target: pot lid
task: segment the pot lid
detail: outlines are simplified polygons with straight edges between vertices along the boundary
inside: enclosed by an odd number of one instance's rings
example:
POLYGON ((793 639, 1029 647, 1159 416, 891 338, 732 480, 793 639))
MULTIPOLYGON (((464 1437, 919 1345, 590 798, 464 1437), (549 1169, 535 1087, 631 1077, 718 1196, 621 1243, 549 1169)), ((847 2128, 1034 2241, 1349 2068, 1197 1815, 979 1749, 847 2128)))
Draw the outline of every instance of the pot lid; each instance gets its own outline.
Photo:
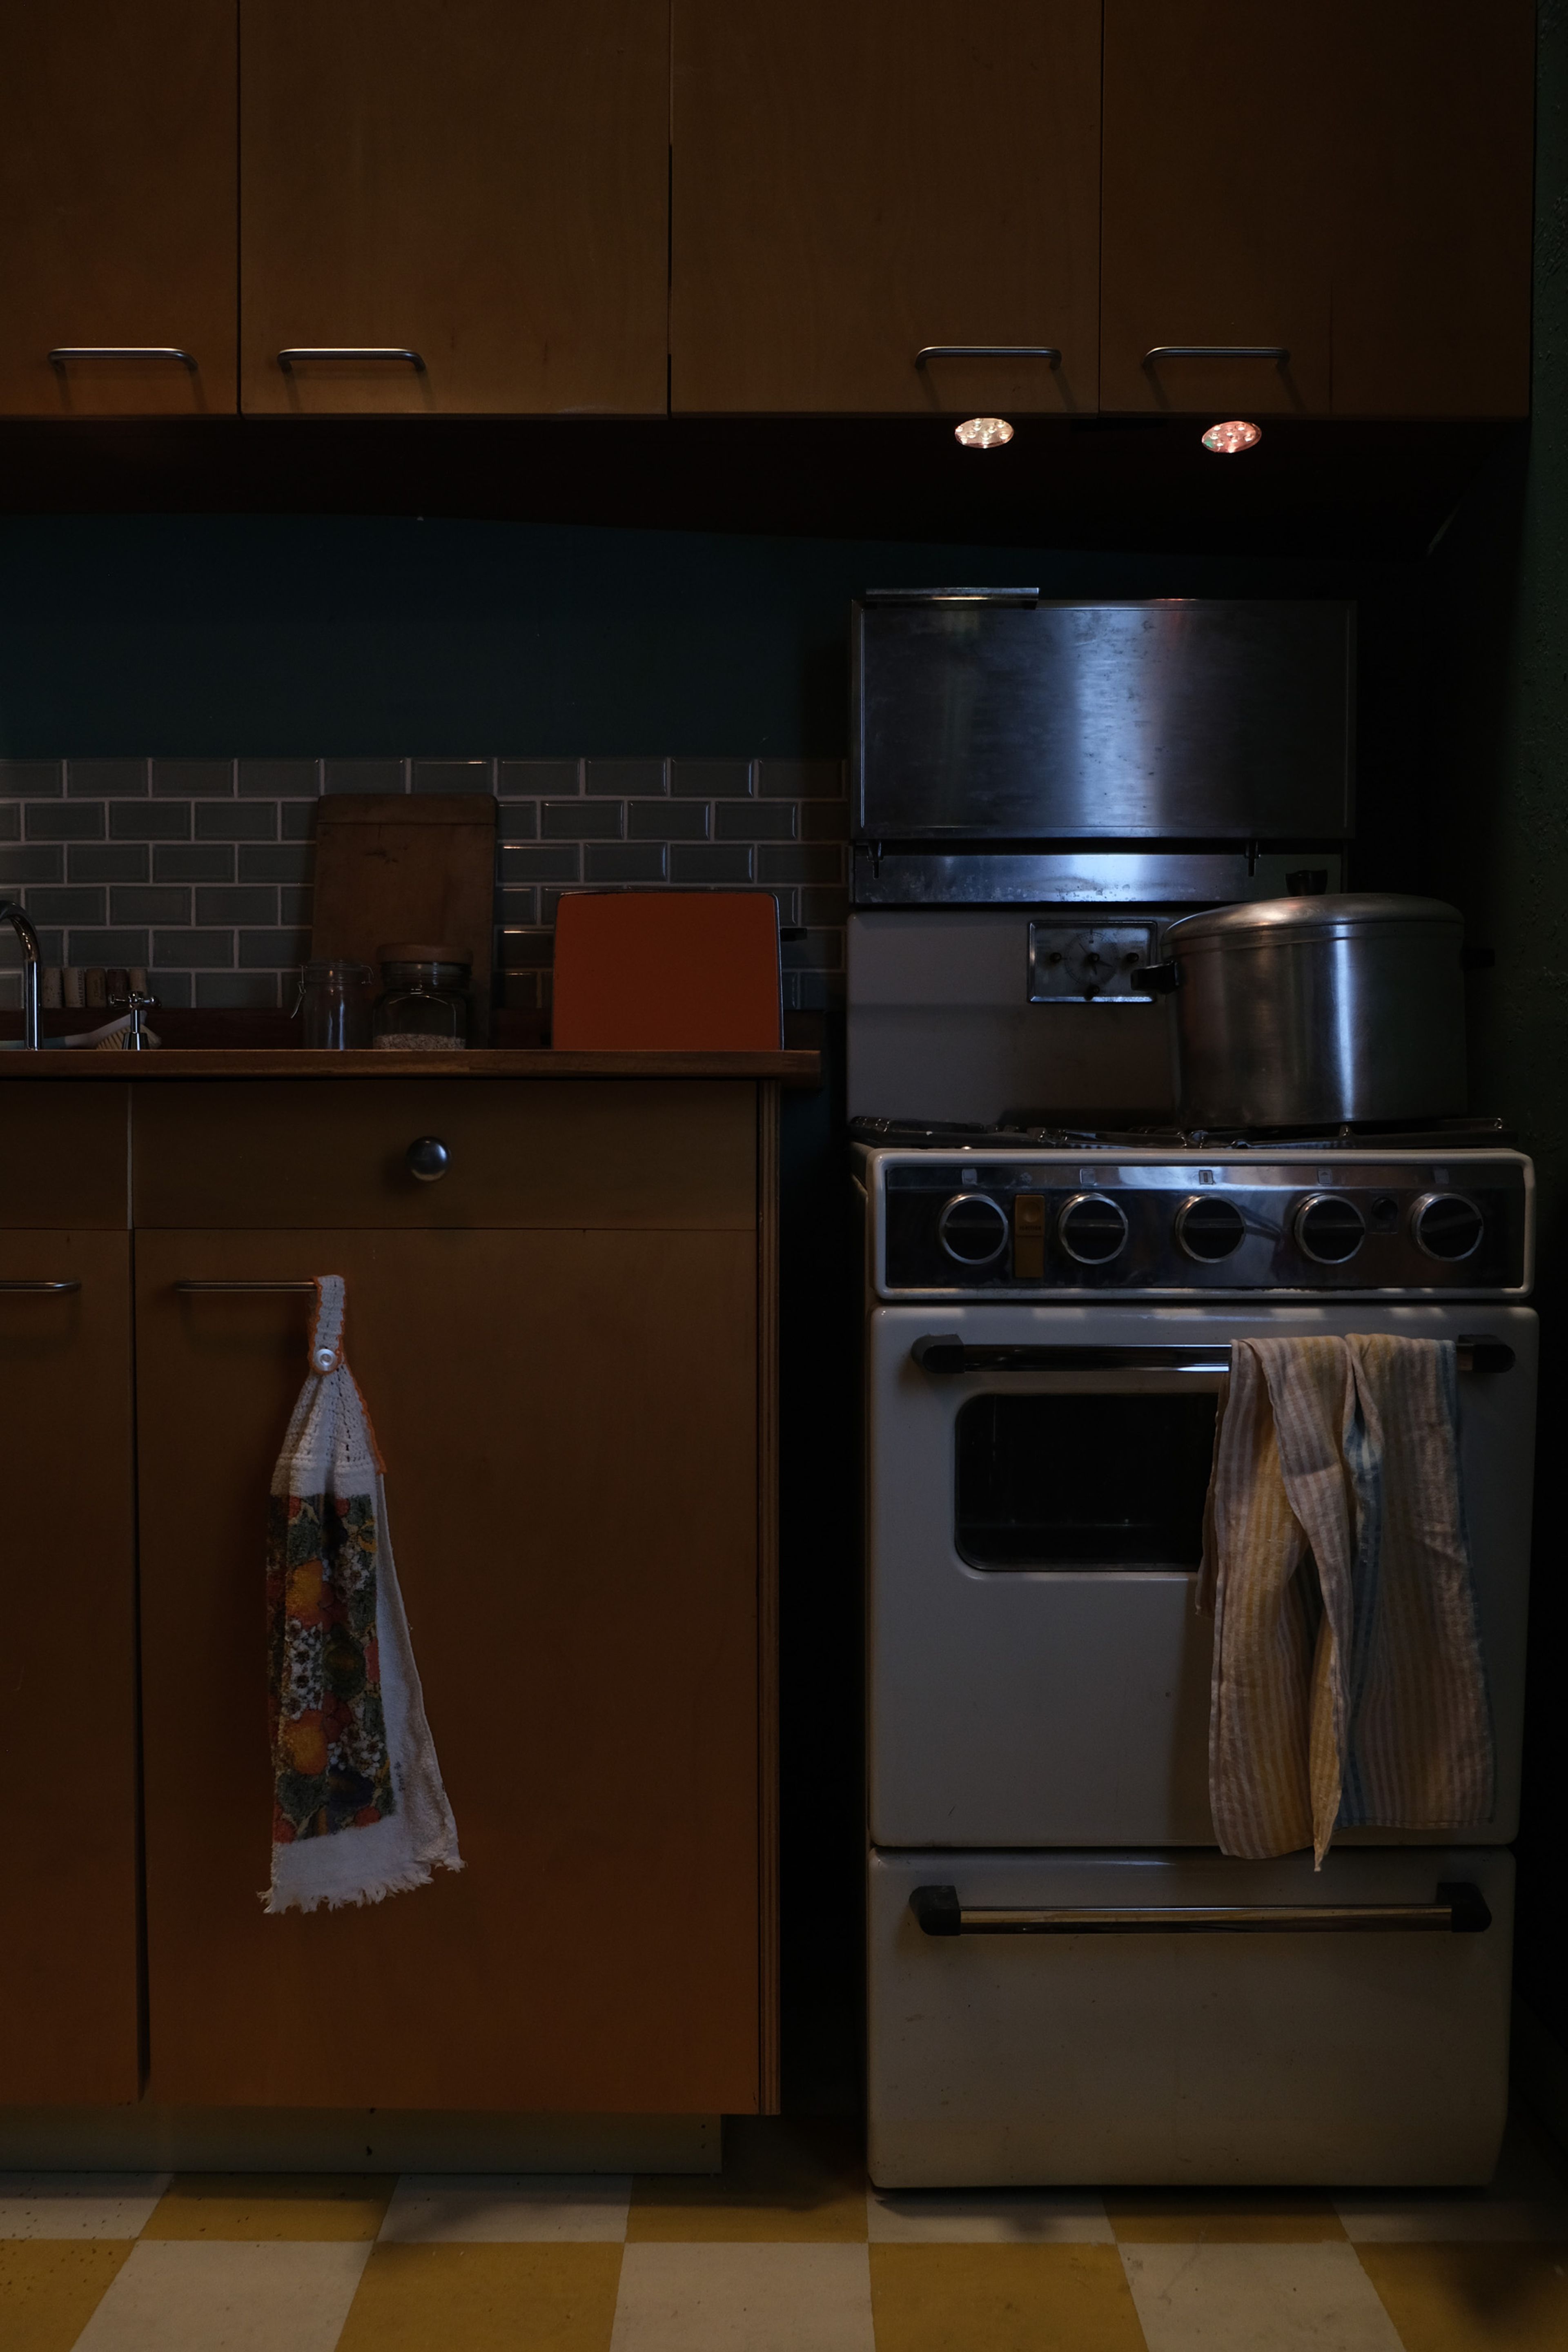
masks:
POLYGON ((1257 944, 1261 937, 1306 941, 1363 935, 1370 932, 1421 927, 1463 931, 1463 918, 1458 909, 1441 900, 1397 894, 1344 893, 1281 898, 1236 903, 1183 917, 1169 926, 1164 936, 1166 954, 1178 954, 1204 948, 1257 944))

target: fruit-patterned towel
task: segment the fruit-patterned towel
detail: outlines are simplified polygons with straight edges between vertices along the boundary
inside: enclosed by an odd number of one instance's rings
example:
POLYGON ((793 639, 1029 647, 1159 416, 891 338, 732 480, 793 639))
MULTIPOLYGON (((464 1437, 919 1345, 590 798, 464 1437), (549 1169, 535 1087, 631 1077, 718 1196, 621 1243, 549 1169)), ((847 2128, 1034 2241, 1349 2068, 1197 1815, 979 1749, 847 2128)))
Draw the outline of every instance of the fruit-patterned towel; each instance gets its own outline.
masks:
POLYGON ((372 1902, 428 1884, 435 1868, 461 1869, 456 1830, 426 1720, 388 1535, 382 1464, 363 1398, 342 1356, 344 1280, 320 1276, 307 1378, 271 1481, 267 1574, 268 1679, 274 1773, 271 1884, 262 1899, 268 1913, 372 1902))

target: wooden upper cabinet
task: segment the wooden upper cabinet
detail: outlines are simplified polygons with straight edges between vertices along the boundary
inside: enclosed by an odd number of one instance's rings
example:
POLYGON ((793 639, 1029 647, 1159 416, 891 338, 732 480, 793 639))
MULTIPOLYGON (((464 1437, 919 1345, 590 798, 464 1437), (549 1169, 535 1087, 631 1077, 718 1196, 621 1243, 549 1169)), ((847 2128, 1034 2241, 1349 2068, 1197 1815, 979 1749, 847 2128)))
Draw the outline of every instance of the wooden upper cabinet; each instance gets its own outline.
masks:
POLYGON ((665 408, 668 286, 668 0, 241 0, 242 407, 253 413, 643 413, 665 408), (279 352, 301 349, 384 352, 384 358, 279 361, 279 352))
POLYGON ((670 405, 685 412, 1083 411, 1096 407, 1100 0, 1001 0, 968 12, 942 0, 674 0, 670 405), (1061 360, 915 360, 925 346, 1051 346, 1061 360))
POLYGON ((0 143, 0 415, 94 416, 233 411, 236 400, 236 10, 230 0, 7 0, 0 12, 0 90, 5 92, 5 137, 0 143), (84 354, 50 362, 50 352, 84 354))
POLYGON ((1202 411, 1215 416, 1289 412, 1328 415, 1331 400, 1331 236, 1322 42, 1315 29, 1315 6, 1282 6, 1278 0, 1105 0, 1100 403, 1110 411, 1202 411))

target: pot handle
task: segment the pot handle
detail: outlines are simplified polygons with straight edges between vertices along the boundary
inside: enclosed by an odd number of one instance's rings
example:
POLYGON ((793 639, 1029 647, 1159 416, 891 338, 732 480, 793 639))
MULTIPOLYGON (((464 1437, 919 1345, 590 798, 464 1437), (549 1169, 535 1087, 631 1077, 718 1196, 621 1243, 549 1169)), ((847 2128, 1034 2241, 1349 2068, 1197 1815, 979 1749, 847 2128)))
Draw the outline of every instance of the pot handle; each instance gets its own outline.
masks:
POLYGON ((1179 984, 1179 967, 1173 961, 1138 967, 1131 975, 1131 982, 1135 991, 1154 995, 1163 995, 1173 992, 1179 984))

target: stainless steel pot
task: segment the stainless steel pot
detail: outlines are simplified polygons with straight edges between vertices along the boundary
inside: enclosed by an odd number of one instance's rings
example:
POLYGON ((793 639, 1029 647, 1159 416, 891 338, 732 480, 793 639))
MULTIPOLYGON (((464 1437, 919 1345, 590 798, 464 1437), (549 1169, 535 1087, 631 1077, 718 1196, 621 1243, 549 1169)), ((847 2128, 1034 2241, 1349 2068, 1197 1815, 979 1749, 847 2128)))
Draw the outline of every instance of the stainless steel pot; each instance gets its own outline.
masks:
POLYGON ((1346 894, 1245 902, 1184 918, 1170 926, 1154 983, 1174 989, 1183 1124, 1209 1129, 1417 1119, 1460 1114, 1467 1108, 1461 915, 1442 901, 1389 895, 1346 894))

